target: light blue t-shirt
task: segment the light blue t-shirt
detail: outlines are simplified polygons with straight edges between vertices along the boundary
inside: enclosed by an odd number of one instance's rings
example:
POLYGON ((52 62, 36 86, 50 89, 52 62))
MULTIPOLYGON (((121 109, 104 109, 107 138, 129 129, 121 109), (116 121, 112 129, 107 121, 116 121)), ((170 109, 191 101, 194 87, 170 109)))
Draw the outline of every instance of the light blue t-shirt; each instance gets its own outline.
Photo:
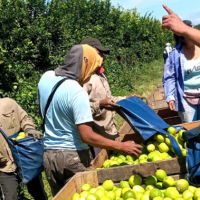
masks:
POLYGON ((184 59, 184 74, 185 72, 184 81, 184 91, 191 92, 195 92, 200 91, 200 56, 198 59, 194 60, 187 60, 186 56, 184 59))
MULTIPOLYGON (((93 120, 90 107, 88 94, 79 84, 76 80, 66 79, 57 89, 52 100, 48 109, 45 121, 45 126, 44 141, 45 149, 57 149, 76 150, 80 150, 89 149, 88 145, 82 142, 81 138, 76 125, 88 122, 92 122, 93 120)), ((57 82, 66 77, 59 76, 55 76, 55 71, 47 71, 41 78, 38 85, 38 100, 41 108, 42 116, 44 116, 44 110, 49 96, 57 82)))

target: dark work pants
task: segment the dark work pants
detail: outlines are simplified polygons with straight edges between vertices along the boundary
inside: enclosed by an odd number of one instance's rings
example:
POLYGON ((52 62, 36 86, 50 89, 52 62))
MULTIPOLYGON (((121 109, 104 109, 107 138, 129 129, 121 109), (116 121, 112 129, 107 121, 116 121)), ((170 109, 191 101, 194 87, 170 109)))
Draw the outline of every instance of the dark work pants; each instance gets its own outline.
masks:
MULTIPOLYGON (((0 182, 2 194, 2 199, 9 200, 17 200, 17 188, 19 184, 19 179, 18 179, 16 174, 14 173, 5 173, 0 171, 0 182)), ((44 187, 41 174, 40 174, 27 184, 27 187, 28 191, 35 200, 48 200, 46 193, 44 190, 44 187)))

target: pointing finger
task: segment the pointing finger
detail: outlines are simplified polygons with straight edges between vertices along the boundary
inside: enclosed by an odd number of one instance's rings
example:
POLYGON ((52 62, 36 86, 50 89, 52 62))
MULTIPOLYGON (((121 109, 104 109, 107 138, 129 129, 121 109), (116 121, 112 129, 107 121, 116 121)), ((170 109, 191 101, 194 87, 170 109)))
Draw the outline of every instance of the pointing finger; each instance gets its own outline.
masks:
POLYGON ((165 5, 163 5, 163 7, 167 12, 169 15, 174 14, 174 12, 165 5))

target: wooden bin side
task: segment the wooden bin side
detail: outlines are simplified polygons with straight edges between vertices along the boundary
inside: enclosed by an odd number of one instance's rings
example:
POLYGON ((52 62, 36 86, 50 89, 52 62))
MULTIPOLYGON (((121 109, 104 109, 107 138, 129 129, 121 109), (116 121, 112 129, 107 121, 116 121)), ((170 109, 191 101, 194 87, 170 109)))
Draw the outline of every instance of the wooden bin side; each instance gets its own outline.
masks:
POLYGON ((128 180, 131 175, 136 174, 137 174, 145 178, 146 177, 153 174, 158 170, 156 169, 161 169, 165 170, 167 174, 171 175, 180 173, 184 173, 186 172, 185 161, 185 157, 182 157, 178 158, 174 158, 167 160, 139 164, 123 166, 105 169, 99 170, 97 170, 99 184, 102 184, 105 180, 109 179, 114 180, 112 181, 116 183, 122 180, 128 180))
POLYGON ((186 171, 185 166, 185 158, 183 157, 181 158, 176 158, 168 160, 148 163, 139 164, 135 165, 119 167, 112 168, 105 170, 95 170, 86 172, 78 173, 65 185, 53 199, 54 200, 64 200, 71 199, 73 195, 75 192, 79 193, 81 192, 81 188, 83 184, 88 183, 95 187, 102 184, 105 180, 107 180, 111 179, 116 185, 122 180, 127 180, 129 179, 131 175, 137 174, 145 178, 150 175, 154 175, 157 169, 161 169, 165 170, 167 174, 173 176, 177 181, 180 177, 183 178, 185 177, 183 176, 186 171))
POLYGON ((97 171, 87 171, 85 172, 77 173, 76 175, 72 177, 68 183, 61 189, 53 199, 54 200, 66 200, 71 199, 74 193, 80 193, 82 185, 86 183, 90 183, 92 186, 93 187, 97 187, 99 184, 98 180, 97 171))

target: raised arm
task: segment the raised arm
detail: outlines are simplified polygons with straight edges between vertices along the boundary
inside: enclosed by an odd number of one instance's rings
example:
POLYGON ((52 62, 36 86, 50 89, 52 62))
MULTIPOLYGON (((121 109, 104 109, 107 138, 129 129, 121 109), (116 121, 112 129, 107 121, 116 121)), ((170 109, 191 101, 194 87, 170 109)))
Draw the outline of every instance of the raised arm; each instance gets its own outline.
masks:
POLYGON ((200 47, 200 31, 194 28, 190 27, 183 23, 183 21, 179 18, 180 17, 176 14, 170 9, 165 5, 163 5, 163 8, 167 11, 168 15, 164 15, 162 18, 162 28, 165 29, 171 30, 173 32, 178 35, 183 36, 190 40, 196 45, 200 47))

